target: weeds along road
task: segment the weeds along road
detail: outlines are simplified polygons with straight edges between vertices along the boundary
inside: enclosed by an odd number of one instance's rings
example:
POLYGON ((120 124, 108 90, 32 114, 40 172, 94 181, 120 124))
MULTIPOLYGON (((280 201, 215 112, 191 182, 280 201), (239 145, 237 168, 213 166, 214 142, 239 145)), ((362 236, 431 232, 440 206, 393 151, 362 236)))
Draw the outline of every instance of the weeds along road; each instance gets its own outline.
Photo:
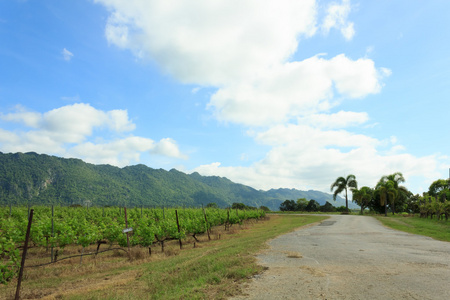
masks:
POLYGON ((437 241, 430 238, 406 233, 387 228, 374 218, 365 216, 335 215, 317 225, 299 229, 293 232, 279 237, 269 242, 270 248, 258 255, 258 263, 269 268, 262 274, 257 276, 243 286, 245 295, 232 299, 434 299, 450 299, 450 243, 437 241))

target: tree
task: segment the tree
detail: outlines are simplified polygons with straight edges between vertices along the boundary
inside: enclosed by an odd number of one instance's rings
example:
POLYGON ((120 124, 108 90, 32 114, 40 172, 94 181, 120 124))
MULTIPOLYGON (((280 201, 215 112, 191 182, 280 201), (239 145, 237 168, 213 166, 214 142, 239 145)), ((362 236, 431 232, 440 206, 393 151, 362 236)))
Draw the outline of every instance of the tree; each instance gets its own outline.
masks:
POLYGON ((264 211, 267 212, 271 211, 270 210, 267 206, 260 206, 259 208, 264 211))
POLYGON ((295 211, 297 210, 297 206, 295 201, 293 200, 285 200, 280 206, 280 211, 295 211))
POLYGON ((355 175, 350 174, 346 178, 342 177, 338 177, 335 182, 331 185, 331 191, 332 191, 336 188, 333 195, 333 200, 336 201, 336 199, 337 195, 344 191, 345 191, 346 209, 348 213, 348 189, 356 189, 357 187, 357 183, 355 175))
POLYGON ((384 176, 378 183, 376 187, 377 192, 379 193, 380 199, 380 204, 385 207, 385 216, 387 216, 387 203, 389 199, 391 203, 394 203, 396 198, 398 194, 397 190, 395 187, 395 183, 391 180, 384 180, 384 176))
POLYGON ((308 200, 305 198, 300 198, 298 199, 297 200, 297 209, 295 210, 301 211, 305 211, 308 204, 308 200))
POLYGON ((323 212, 332 212, 336 211, 336 209, 332 204, 327 201, 326 202, 324 205, 320 206, 320 211, 323 212))
POLYGON ((361 214, 362 216, 364 210, 369 204, 373 197, 374 193, 373 189, 369 187, 365 186, 360 189, 353 189, 352 192, 353 196, 352 198, 361 208, 361 214))
MULTIPOLYGON (((388 195, 389 201, 390 199, 392 213, 395 214, 395 202, 400 199, 405 199, 407 196, 409 192, 406 188, 399 185, 401 183, 405 182, 405 180, 401 172, 397 172, 390 175, 386 175, 381 178, 376 187, 377 190, 379 186, 380 187, 385 186, 384 189, 386 193, 386 188, 392 189, 396 192, 390 191, 391 195, 388 195), (385 185, 389 182, 390 182, 389 187, 385 185), (395 198, 394 195, 395 194, 395 198)), ((385 208, 385 213, 386 215, 387 208, 385 208)))
POLYGON ((437 197, 441 202, 445 202, 445 200, 450 200, 449 180, 441 179, 439 179, 435 181, 430 185, 428 193, 430 196, 437 197))
POLYGON ((320 204, 316 201, 312 199, 311 199, 306 207, 306 211, 311 212, 315 211, 319 211, 320 209, 320 204))

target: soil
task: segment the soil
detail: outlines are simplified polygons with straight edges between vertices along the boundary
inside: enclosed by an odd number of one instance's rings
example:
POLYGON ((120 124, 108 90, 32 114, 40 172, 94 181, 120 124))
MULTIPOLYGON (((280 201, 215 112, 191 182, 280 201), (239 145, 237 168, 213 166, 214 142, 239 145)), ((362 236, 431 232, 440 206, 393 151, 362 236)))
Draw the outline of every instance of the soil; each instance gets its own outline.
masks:
POLYGON ((269 241, 269 248, 257 256, 258 262, 266 268, 265 272, 256 276, 243 286, 244 295, 231 298, 235 300, 242 299, 434 299, 450 299, 450 243, 434 240, 428 237, 410 234, 386 228, 374 218, 364 216, 334 215, 317 225, 302 228, 269 241))

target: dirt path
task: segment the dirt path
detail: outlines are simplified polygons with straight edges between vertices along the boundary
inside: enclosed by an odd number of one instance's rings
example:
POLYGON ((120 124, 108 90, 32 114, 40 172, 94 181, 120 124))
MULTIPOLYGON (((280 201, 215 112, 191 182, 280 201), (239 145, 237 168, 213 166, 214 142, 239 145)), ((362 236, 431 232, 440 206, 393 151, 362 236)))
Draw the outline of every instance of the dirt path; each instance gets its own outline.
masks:
POLYGON ((301 229, 279 237, 269 242, 270 248, 257 256, 260 264, 269 268, 264 273, 255 277, 244 287, 245 295, 232 299, 434 299, 450 299, 450 243, 437 241, 430 238, 388 229, 375 219, 370 217, 335 215, 316 226, 301 229))

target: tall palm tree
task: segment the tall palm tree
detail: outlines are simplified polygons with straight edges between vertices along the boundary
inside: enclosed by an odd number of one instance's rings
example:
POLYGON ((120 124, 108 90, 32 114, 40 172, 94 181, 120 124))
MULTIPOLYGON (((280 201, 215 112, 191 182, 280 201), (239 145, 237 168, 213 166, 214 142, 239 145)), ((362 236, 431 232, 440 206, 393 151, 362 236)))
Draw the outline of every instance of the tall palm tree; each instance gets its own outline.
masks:
POLYGON ((331 191, 335 190, 333 196, 333 200, 336 201, 336 199, 337 195, 344 191, 345 191, 346 209, 348 213, 348 189, 357 189, 357 183, 355 175, 350 174, 346 178, 342 177, 338 177, 335 182, 331 185, 331 191))
POLYGON ((361 215, 363 215, 364 208, 369 204, 373 197, 374 192, 372 188, 365 186, 360 189, 353 189, 352 192, 353 196, 352 198, 361 208, 361 215))

